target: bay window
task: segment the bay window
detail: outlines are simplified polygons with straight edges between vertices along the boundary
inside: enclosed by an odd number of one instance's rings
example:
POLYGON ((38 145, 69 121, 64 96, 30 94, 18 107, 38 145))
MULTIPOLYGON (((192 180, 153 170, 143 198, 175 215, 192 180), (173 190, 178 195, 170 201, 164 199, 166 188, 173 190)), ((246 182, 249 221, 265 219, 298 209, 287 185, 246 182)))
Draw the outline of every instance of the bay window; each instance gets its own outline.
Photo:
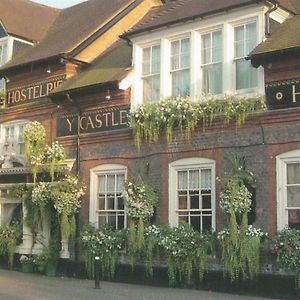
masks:
POLYGON ((189 158, 173 162, 169 166, 169 170, 170 180, 169 185, 170 189, 169 208, 169 220, 171 226, 178 226, 183 222, 190 224, 194 229, 200 232, 205 232, 212 231, 215 227, 215 199, 214 170, 214 161, 202 158, 189 158))
POLYGON ((143 92, 143 99, 146 101, 159 101, 160 95, 160 45, 154 45, 156 46, 151 46, 143 49, 142 56, 142 70, 143 92))
POLYGON ((236 90, 252 88, 257 86, 257 70, 251 66, 251 62, 244 59, 257 44, 257 38, 256 21, 251 23, 242 25, 234 28, 234 55, 236 78, 236 90))
POLYGON ((183 96, 185 97, 189 95, 190 87, 190 41, 189 37, 184 39, 177 40, 171 42, 171 69, 172 91, 172 96, 183 96))
POLYGON ((201 64, 202 70, 202 92, 206 94, 210 93, 211 94, 218 94, 222 93, 222 78, 223 80, 222 71, 222 31, 216 31, 202 35, 201 51, 202 65, 201 64))
POLYGON ((123 187, 127 174, 127 170, 125 166, 115 165, 103 165, 91 170, 91 188, 90 211, 90 222, 94 223, 96 227, 106 224, 115 229, 127 228, 127 219, 122 192, 123 187))

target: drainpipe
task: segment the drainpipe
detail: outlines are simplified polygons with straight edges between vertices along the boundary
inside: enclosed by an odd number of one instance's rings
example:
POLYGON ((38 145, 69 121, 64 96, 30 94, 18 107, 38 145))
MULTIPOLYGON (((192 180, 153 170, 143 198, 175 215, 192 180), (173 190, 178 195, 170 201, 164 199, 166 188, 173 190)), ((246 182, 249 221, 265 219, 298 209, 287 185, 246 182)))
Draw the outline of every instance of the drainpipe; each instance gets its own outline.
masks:
POLYGON ((266 22, 265 27, 265 36, 268 37, 270 36, 270 14, 278 8, 278 2, 275 0, 270 0, 269 2, 272 6, 269 8, 265 14, 265 18, 266 22))

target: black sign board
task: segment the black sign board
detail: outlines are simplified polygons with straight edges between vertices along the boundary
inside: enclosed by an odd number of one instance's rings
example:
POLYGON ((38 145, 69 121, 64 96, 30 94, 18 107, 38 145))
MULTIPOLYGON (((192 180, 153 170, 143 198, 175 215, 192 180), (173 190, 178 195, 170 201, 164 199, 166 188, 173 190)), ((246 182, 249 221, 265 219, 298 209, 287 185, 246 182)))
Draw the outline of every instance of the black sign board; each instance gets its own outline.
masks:
POLYGON ((269 109, 276 109, 285 108, 296 107, 300 106, 300 79, 292 79, 294 80, 289 80, 271 83, 266 84, 266 99, 267 105, 269 109))
POLYGON ((78 121, 79 123, 79 129, 81 134, 86 133, 91 133, 105 131, 114 130, 128 127, 128 122, 129 106, 109 108, 95 111, 83 112, 80 116, 76 114, 66 116, 58 117, 58 137, 76 135, 78 130, 78 121))

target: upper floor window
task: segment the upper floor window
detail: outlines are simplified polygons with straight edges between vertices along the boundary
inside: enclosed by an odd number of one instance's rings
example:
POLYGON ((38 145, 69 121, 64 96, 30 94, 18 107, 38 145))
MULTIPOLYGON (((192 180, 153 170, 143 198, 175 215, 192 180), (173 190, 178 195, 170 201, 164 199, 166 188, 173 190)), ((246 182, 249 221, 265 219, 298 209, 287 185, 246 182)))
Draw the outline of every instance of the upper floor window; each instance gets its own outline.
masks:
POLYGON ((133 107, 147 101, 158 101, 161 97, 180 96, 189 96, 194 99, 201 98, 203 94, 220 95, 224 93, 229 94, 238 94, 242 96, 253 96, 264 92, 263 68, 256 69, 246 60, 247 56, 262 39, 264 31, 263 16, 257 11, 243 19, 238 18, 237 14, 227 15, 228 18, 214 18, 196 21, 181 26, 163 29, 159 32, 150 33, 144 37, 140 36, 133 40, 133 58, 136 72, 134 78, 132 93, 133 107), (151 36, 153 36, 153 41, 151 44, 151 36))
POLYGON ((25 153, 25 144, 23 135, 25 127, 27 123, 27 121, 19 121, 11 123, 3 124, 1 130, 1 135, 0 133, 2 148, 1 150, 2 154, 9 154, 24 155, 25 153))
POLYGON ((188 96, 190 89, 190 38, 185 38, 171 42, 171 68, 172 92, 172 96, 188 96))
POLYGON ((222 31, 215 31, 202 35, 201 51, 202 65, 201 63, 202 71, 202 78, 203 76, 202 89, 203 93, 208 94, 208 93, 213 94, 218 94, 222 93, 222 72, 223 74, 222 67, 222 31))
POLYGON ((146 101, 158 101, 160 97, 160 45, 154 45, 156 46, 151 46, 143 49, 142 58, 142 69, 143 91, 143 99, 146 101))
POLYGON ((280 230, 287 226, 293 228, 300 229, 300 150, 295 150, 278 156, 277 159, 277 201, 278 205, 277 210, 277 215, 278 229, 280 230))
POLYGON ((253 23, 245 24, 241 25, 234 28, 234 48, 235 52, 234 57, 236 69, 236 90, 252 88, 257 86, 257 73, 256 69, 252 68, 250 61, 245 60, 245 58, 251 51, 255 46, 257 42, 257 37, 256 22, 251 22, 253 23))
POLYGON ((8 45, 6 40, 1 42, 0 43, 0 66, 7 62, 8 54, 8 45))
POLYGON ((127 169, 125 166, 113 164, 114 165, 103 165, 91 170, 91 187, 90 191, 91 195, 90 204, 90 222, 94 223, 96 227, 106 224, 115 229, 121 229, 127 227, 127 219, 122 192, 123 187, 127 174, 127 169))

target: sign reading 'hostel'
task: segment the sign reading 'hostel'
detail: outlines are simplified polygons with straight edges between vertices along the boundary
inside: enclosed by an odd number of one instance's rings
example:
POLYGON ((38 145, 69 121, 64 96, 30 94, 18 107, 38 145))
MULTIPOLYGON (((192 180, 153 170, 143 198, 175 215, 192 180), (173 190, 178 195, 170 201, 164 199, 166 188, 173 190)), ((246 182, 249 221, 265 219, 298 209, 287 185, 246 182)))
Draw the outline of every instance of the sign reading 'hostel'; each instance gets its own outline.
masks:
POLYGON ((29 85, 15 88, 7 90, 6 102, 6 106, 11 106, 21 104, 35 100, 41 98, 48 96, 51 91, 56 88, 62 84, 65 78, 66 77, 59 76, 61 77, 50 78, 44 81, 34 83, 34 84, 29 85))
POLYGON ((276 109, 285 108, 296 107, 300 106, 300 79, 294 79, 292 80, 288 80, 266 84, 266 97, 267 105, 269 109, 276 109))
POLYGON ((123 106, 121 107, 117 107, 109 108, 101 110, 85 112, 80 116, 76 115, 77 114, 73 115, 58 117, 58 136, 66 136, 77 135, 78 128, 82 134, 87 133, 91 133, 112 130, 124 128, 128 128, 128 122, 129 106, 123 106), (78 126, 78 120, 79 122, 79 128, 78 126))

